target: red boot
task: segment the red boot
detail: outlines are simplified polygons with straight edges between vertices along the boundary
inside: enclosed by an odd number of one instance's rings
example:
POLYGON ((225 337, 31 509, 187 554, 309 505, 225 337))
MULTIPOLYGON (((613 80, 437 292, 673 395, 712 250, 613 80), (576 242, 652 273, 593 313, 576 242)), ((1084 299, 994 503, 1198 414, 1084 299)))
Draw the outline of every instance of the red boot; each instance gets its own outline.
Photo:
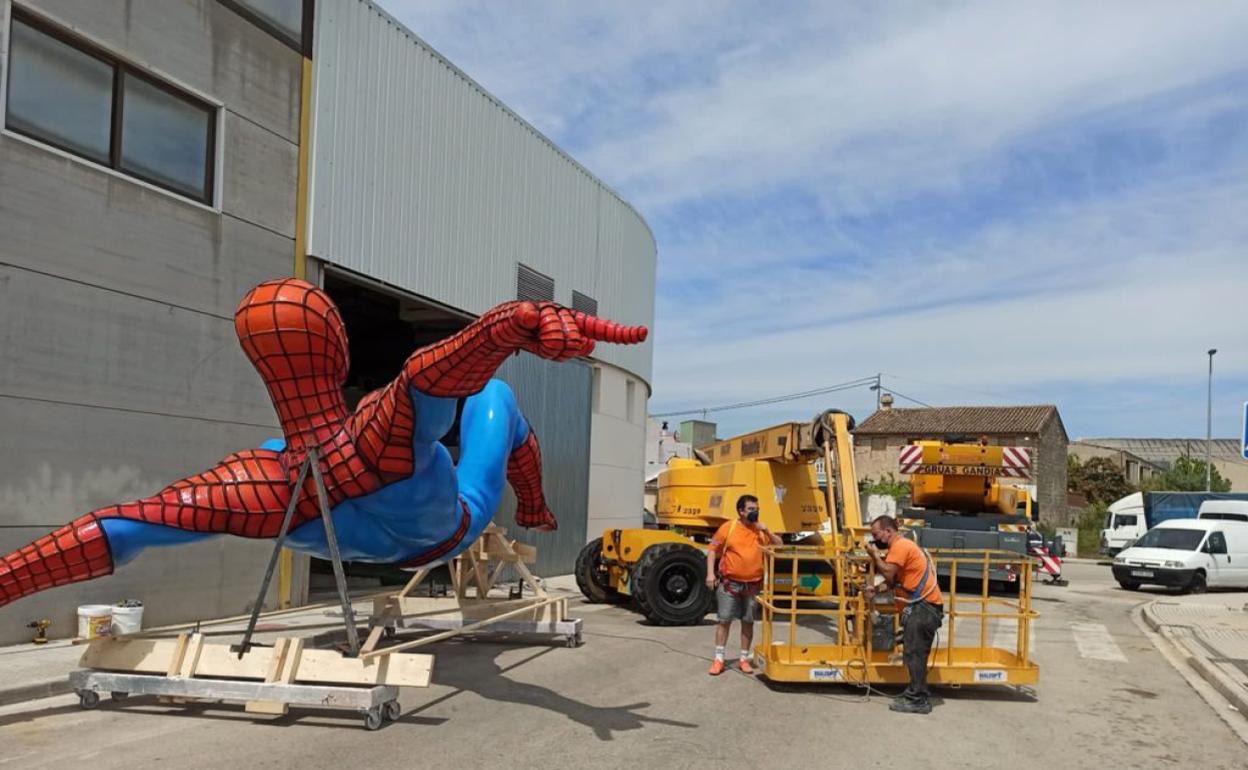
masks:
POLYGON ((96 516, 88 514, 16 551, 0 558, 0 607, 25 596, 48 588, 107 575, 113 573, 113 564, 106 536, 96 516))
POLYGON ((547 506, 542 490, 541 475, 541 452, 534 433, 531 429, 524 443, 512 451, 507 464, 507 479, 514 491, 517 499, 516 522, 522 527, 548 531, 557 530, 557 521, 547 506))

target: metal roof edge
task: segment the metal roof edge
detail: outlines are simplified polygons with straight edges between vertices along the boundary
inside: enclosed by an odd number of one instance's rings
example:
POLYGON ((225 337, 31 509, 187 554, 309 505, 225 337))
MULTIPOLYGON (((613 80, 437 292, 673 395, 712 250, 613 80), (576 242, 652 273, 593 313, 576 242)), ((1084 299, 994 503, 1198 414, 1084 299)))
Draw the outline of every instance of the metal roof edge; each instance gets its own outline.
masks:
POLYGON ((371 0, 353 0, 367 6, 381 17, 394 25, 415 43, 426 50, 448 68, 557 153, 632 212, 646 229, 651 239, 657 257, 657 240, 649 223, 631 203, 524 118, 517 113, 409 28, 391 14, 371 0))

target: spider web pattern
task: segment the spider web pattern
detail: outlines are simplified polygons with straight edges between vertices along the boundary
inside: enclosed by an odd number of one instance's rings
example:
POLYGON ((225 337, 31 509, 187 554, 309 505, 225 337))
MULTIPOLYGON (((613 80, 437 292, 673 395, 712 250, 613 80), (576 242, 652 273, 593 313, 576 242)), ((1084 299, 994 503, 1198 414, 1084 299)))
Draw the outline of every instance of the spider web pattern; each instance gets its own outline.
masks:
POLYGON ((517 500, 515 519, 518 525, 528 528, 542 526, 557 527, 556 519, 548 508, 543 494, 541 473, 542 463, 540 448, 534 432, 530 429, 527 440, 514 450, 509 457, 507 467, 507 480, 514 490, 517 500))
POLYGON ((106 538, 95 515, 87 514, 24 547, 5 556, 0 562, 0 606, 45 589, 111 574, 113 570, 112 562, 106 538))
POLYGON ((326 293, 306 282, 294 278, 261 283, 243 298, 235 314, 235 327, 243 350, 263 380, 279 419, 289 450, 301 455, 308 447, 321 445, 342 427, 348 415, 342 391, 349 368, 349 354, 345 327, 338 310, 326 293))

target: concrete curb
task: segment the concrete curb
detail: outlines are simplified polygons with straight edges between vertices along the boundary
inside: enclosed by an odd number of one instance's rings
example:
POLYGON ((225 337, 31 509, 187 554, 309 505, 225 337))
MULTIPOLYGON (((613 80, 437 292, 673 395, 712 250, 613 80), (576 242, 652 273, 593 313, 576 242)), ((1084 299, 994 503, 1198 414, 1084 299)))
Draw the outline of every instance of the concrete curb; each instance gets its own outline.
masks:
POLYGON ((1183 640, 1170 632, 1170 626, 1164 623, 1153 613, 1152 608, 1154 603, 1150 602, 1142 607, 1141 614, 1146 624, 1155 632, 1163 637, 1182 653, 1189 667, 1195 671, 1242 715, 1248 719, 1248 695, 1240 685, 1212 666, 1199 654, 1194 654, 1183 640))
POLYGON ((0 688, 0 707, 67 694, 73 691, 67 677, 60 677, 50 680, 16 687, 0 688))

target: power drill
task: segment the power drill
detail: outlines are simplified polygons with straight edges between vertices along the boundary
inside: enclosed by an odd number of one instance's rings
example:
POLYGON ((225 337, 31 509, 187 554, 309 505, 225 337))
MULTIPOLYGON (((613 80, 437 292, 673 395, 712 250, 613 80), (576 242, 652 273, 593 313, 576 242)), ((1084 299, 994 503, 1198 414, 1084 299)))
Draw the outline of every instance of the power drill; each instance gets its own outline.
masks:
POLYGON ((51 621, 46 618, 42 618, 28 623, 26 627, 36 629, 36 634, 32 642, 37 645, 45 644, 49 641, 46 635, 47 628, 51 625, 51 621))

